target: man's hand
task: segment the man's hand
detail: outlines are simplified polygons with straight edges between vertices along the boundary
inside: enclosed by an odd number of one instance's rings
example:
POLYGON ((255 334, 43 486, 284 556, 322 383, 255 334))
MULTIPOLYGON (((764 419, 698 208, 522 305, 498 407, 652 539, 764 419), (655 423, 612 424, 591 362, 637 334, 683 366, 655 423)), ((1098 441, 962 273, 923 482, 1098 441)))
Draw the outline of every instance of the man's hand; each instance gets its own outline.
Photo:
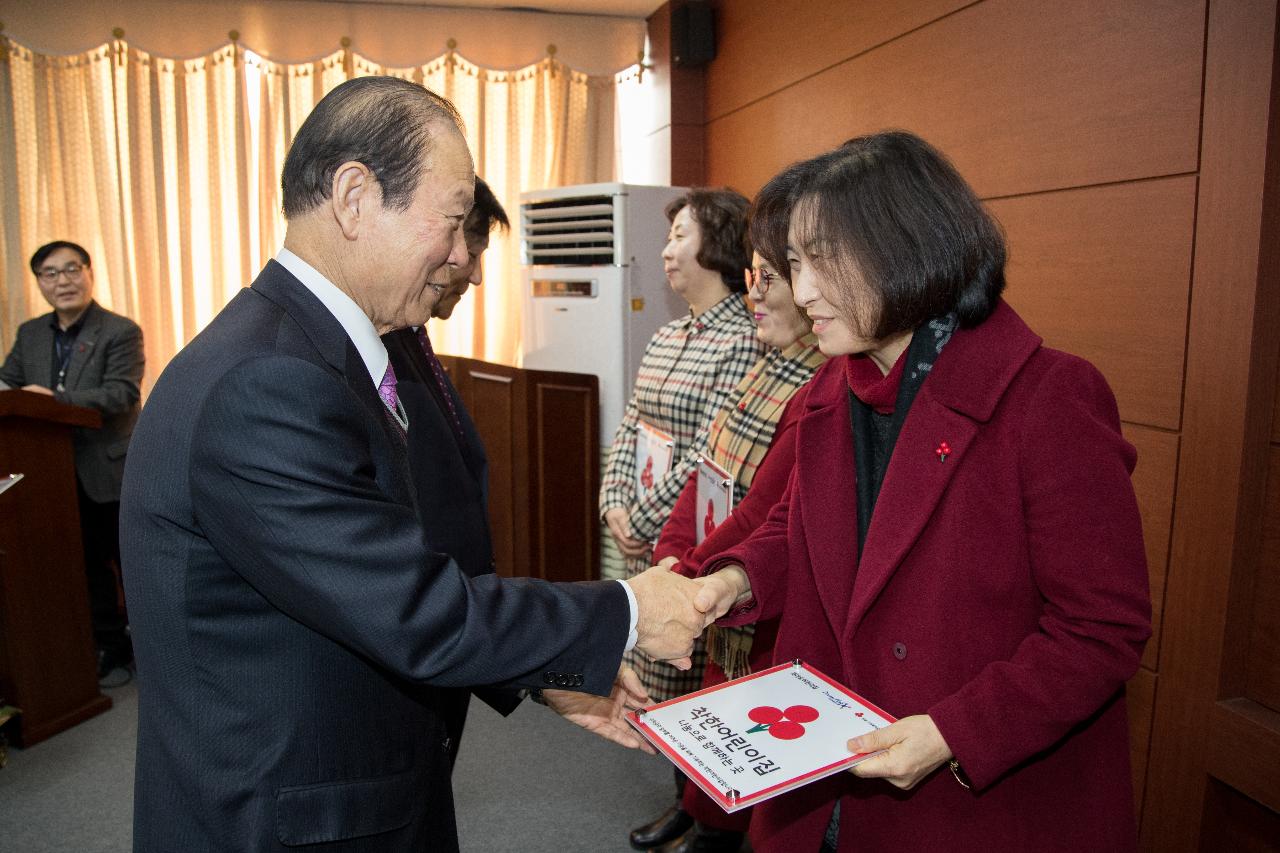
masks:
POLYGON ((952 757, 952 753, 932 719, 927 715, 917 715, 904 718, 883 729, 877 730, 850 740, 847 745, 850 751, 856 753, 884 751, 852 767, 849 772, 862 778, 883 778, 898 788, 908 790, 952 757))
POLYGON ((639 611, 637 625, 638 640, 635 648, 654 659, 667 661, 678 669, 686 670, 691 668, 691 655, 695 639, 700 635, 710 620, 694 607, 694 597, 699 588, 696 582, 658 566, 653 566, 644 572, 626 581, 635 595, 639 611))
POLYGON ((750 581, 743 568, 730 563, 712 574, 697 578, 694 582, 700 586, 694 601, 695 608, 700 612, 706 614, 708 624, 724 616, 732 607, 750 597, 750 581))
POLYGON ((656 751, 625 720, 625 713, 651 703, 649 695, 633 671, 623 665, 608 698, 585 693, 557 690, 544 690, 542 696, 546 704, 567 720, 606 739, 629 748, 637 748, 652 754, 656 751))
POLYGON ((612 537, 623 555, 629 557, 642 557, 651 549, 649 543, 632 537, 628 511, 618 506, 605 512, 604 520, 612 537))
POLYGON ((49 396, 53 396, 54 392, 50 389, 36 384, 29 384, 22 387, 22 390, 49 396))

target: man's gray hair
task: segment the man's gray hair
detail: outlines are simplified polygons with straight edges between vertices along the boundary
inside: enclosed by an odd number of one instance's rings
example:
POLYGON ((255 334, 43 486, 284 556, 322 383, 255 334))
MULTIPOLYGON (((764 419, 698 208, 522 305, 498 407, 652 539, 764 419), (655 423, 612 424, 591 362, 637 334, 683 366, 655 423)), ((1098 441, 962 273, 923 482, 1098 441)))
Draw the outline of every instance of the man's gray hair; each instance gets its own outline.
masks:
POLYGON ((361 77, 344 82, 325 95, 302 124, 287 154, 281 180, 284 214, 287 220, 308 212, 329 198, 335 172, 344 162, 361 162, 372 171, 381 186, 383 205, 401 211, 409 207, 422 173, 422 163, 434 143, 434 131, 442 123, 462 130, 462 119, 451 102, 418 84, 396 77, 361 77))

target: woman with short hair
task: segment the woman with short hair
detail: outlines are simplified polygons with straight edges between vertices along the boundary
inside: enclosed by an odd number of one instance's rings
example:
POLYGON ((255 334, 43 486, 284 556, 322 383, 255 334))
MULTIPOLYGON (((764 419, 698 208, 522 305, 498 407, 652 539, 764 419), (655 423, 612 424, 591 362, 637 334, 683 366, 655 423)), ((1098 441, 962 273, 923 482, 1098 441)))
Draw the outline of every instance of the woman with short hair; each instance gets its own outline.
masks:
POLYGON ((1122 435, 1115 400, 1100 372, 1080 358, 1049 349, 1003 300, 1005 249, 1001 232, 967 184, 940 153, 909 132, 885 132, 856 139, 779 175, 800 187, 789 225, 788 252, 796 298, 808 314, 828 362, 811 381, 796 430, 796 468, 782 502, 750 539, 704 563, 702 605, 727 614, 724 625, 780 617, 774 660, 802 659, 899 717, 895 724, 850 741, 851 752, 880 752, 853 768, 757 805, 750 830, 755 851, 1042 850, 1135 850, 1137 845, 1124 692, 1150 634, 1150 604, 1139 514, 1130 478, 1136 453, 1122 435))
MULTIPOLYGON (((705 452, 709 425, 730 394, 763 352, 744 298, 743 270, 752 257, 746 234, 747 199, 731 189, 693 189, 672 201, 665 210, 672 227, 662 257, 668 283, 688 304, 690 311, 659 328, 646 347, 629 401, 610 448, 602 481, 599 509, 614 542, 626 560, 626 575, 632 577, 652 565, 651 550, 699 456, 705 452), (672 437, 672 467, 666 472, 657 471, 643 492, 638 488, 636 471, 637 431, 647 426, 672 437)), ((695 645, 692 669, 685 671, 629 653, 628 660, 657 702, 695 689, 701 677, 702 643, 695 645)))

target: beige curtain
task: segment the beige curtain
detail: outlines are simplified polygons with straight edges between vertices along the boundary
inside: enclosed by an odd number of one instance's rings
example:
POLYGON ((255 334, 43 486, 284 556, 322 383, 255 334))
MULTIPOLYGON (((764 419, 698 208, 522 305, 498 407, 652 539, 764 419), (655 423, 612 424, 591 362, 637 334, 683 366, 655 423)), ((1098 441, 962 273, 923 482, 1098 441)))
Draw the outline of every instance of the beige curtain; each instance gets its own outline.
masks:
MULTIPOLYGON (((75 56, 44 56, 0 37, 0 192, 5 209, 0 251, 4 285, 0 308, 0 350, 9 351, 17 324, 48 309, 26 264, 32 250, 51 239, 69 239, 83 244, 93 257, 97 298, 104 306, 138 320, 147 339, 147 388, 171 357, 190 340, 281 246, 284 232, 278 180, 285 153, 298 126, 325 92, 352 76, 392 74, 419 82, 450 99, 462 114, 478 174, 487 180, 516 223, 520 191, 614 179, 614 77, 587 77, 550 59, 514 72, 481 68, 452 53, 411 69, 383 67, 346 49, 310 63, 276 64, 234 43, 194 60, 158 58, 118 40, 75 56)), ((434 322, 430 332, 440 351, 514 364, 519 351, 522 308, 517 238, 514 234, 495 235, 485 259, 486 284, 463 301, 448 323, 434 322)))

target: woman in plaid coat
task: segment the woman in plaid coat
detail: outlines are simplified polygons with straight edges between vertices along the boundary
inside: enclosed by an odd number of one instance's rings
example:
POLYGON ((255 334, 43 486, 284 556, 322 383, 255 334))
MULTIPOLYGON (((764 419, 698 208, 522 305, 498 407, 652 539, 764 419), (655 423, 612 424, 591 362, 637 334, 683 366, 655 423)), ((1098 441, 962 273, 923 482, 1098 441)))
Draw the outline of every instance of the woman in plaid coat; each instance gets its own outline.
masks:
MULTIPOLYGON (((746 231, 747 198, 729 189, 696 189, 672 201, 665 210, 672 227, 662 256, 669 285, 689 304, 689 313, 662 326, 650 340, 638 371, 634 390, 610 449, 600 493, 600 513, 627 564, 628 578, 652 566, 652 548, 699 456, 706 451, 709 425, 727 398, 764 351, 755 334, 755 324, 743 298, 743 269, 749 265, 750 254, 746 231), (637 429, 642 422, 673 437, 672 467, 640 495, 636 481, 637 429)), ((693 669, 681 672, 667 664, 636 658, 629 661, 657 702, 697 689, 701 678, 702 644, 695 648, 693 669)))

